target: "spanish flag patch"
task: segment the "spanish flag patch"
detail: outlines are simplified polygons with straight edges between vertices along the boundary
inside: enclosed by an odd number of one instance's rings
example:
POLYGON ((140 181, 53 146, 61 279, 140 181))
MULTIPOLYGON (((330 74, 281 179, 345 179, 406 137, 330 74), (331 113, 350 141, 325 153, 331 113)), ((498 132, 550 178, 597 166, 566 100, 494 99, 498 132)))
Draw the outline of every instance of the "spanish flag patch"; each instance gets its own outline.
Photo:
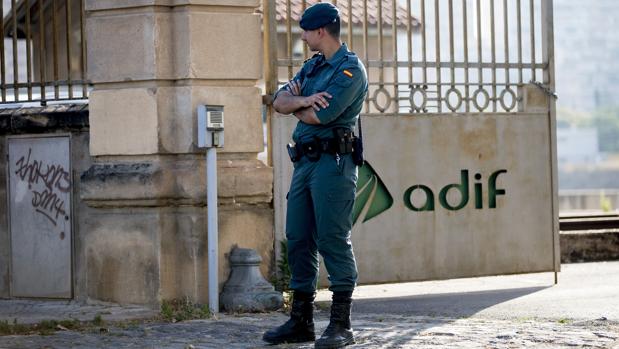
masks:
POLYGON ((349 77, 352 78, 353 76, 353 75, 350 71, 345 69, 344 71, 343 69, 343 73, 349 77))

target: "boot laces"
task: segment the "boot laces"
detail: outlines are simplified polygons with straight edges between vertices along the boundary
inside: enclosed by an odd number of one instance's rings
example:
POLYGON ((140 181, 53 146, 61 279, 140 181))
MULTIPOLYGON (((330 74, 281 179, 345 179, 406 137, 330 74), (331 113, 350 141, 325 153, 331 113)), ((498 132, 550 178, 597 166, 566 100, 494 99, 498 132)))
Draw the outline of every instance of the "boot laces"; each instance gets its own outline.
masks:
POLYGON ((331 315, 329 324, 325 330, 324 335, 328 336, 333 334, 337 332, 340 328, 349 329, 350 317, 349 309, 350 305, 346 304, 333 303, 331 307, 331 315))

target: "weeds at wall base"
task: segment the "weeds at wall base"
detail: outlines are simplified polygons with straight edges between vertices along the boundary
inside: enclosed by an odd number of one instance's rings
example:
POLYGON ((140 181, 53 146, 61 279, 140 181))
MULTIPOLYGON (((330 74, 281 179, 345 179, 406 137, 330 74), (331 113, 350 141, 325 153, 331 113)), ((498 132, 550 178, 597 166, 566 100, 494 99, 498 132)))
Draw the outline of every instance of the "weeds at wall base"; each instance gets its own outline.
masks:
POLYGON ((85 321, 83 322, 76 319, 68 320, 44 320, 34 324, 19 324, 16 318, 12 323, 6 320, 0 320, 0 336, 19 335, 51 335, 58 331, 65 331, 69 330, 76 331, 83 331, 92 330, 99 328, 105 324, 98 313, 92 321, 85 321))
POLYGON ((187 298, 182 299, 162 300, 161 307, 160 313, 161 317, 164 321, 173 323, 181 321, 201 319, 207 319, 213 317, 207 305, 195 304, 187 298))

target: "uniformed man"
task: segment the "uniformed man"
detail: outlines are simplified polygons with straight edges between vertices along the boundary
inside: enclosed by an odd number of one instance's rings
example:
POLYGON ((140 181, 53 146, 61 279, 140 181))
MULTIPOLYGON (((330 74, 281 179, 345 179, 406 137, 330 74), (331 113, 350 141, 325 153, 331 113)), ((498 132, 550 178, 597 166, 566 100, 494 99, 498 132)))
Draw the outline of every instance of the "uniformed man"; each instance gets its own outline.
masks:
POLYGON ((330 322, 327 328, 315 344, 316 348, 340 348, 354 342, 350 316, 353 290, 357 280, 357 270, 351 242, 352 212, 356 192, 357 166, 352 156, 354 138, 352 131, 358 118, 368 88, 366 71, 359 59, 340 41, 340 22, 339 11, 334 5, 327 3, 318 3, 306 9, 301 19, 302 39, 312 51, 320 52, 306 62, 293 79, 275 94, 273 106, 279 113, 294 115, 299 121, 293 134, 294 146, 289 145, 289 152, 294 168, 291 186, 288 194, 286 232, 288 244, 288 261, 291 272, 290 287, 293 291, 293 300, 290 320, 281 326, 265 333, 263 339, 271 344, 314 341, 313 304, 317 284, 319 267, 318 252, 323 256, 330 283, 329 289, 333 292, 330 322))

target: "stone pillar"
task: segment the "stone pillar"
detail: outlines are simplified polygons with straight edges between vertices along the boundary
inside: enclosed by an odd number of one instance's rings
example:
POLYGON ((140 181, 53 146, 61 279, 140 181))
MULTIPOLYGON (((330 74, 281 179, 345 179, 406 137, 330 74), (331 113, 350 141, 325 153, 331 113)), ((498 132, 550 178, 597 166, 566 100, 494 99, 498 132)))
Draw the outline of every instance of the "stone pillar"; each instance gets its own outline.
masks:
MULTIPOLYGON (((196 107, 200 104, 224 105, 225 118, 225 146, 218 155, 220 289, 229 274, 228 254, 234 245, 256 249, 265 261, 271 261, 273 245, 272 171, 255 157, 263 148, 261 91, 255 86, 262 73, 260 16, 255 13, 260 0, 86 0, 88 47, 88 72, 94 88, 90 96, 91 153, 96 163, 82 175, 83 187, 82 198, 92 211, 80 219, 82 235, 77 253, 77 297, 126 303, 157 304, 163 299, 188 297, 195 302, 206 303, 208 298, 205 150, 197 148, 196 107)), ((261 272, 268 276, 270 263, 262 263, 261 272)))

